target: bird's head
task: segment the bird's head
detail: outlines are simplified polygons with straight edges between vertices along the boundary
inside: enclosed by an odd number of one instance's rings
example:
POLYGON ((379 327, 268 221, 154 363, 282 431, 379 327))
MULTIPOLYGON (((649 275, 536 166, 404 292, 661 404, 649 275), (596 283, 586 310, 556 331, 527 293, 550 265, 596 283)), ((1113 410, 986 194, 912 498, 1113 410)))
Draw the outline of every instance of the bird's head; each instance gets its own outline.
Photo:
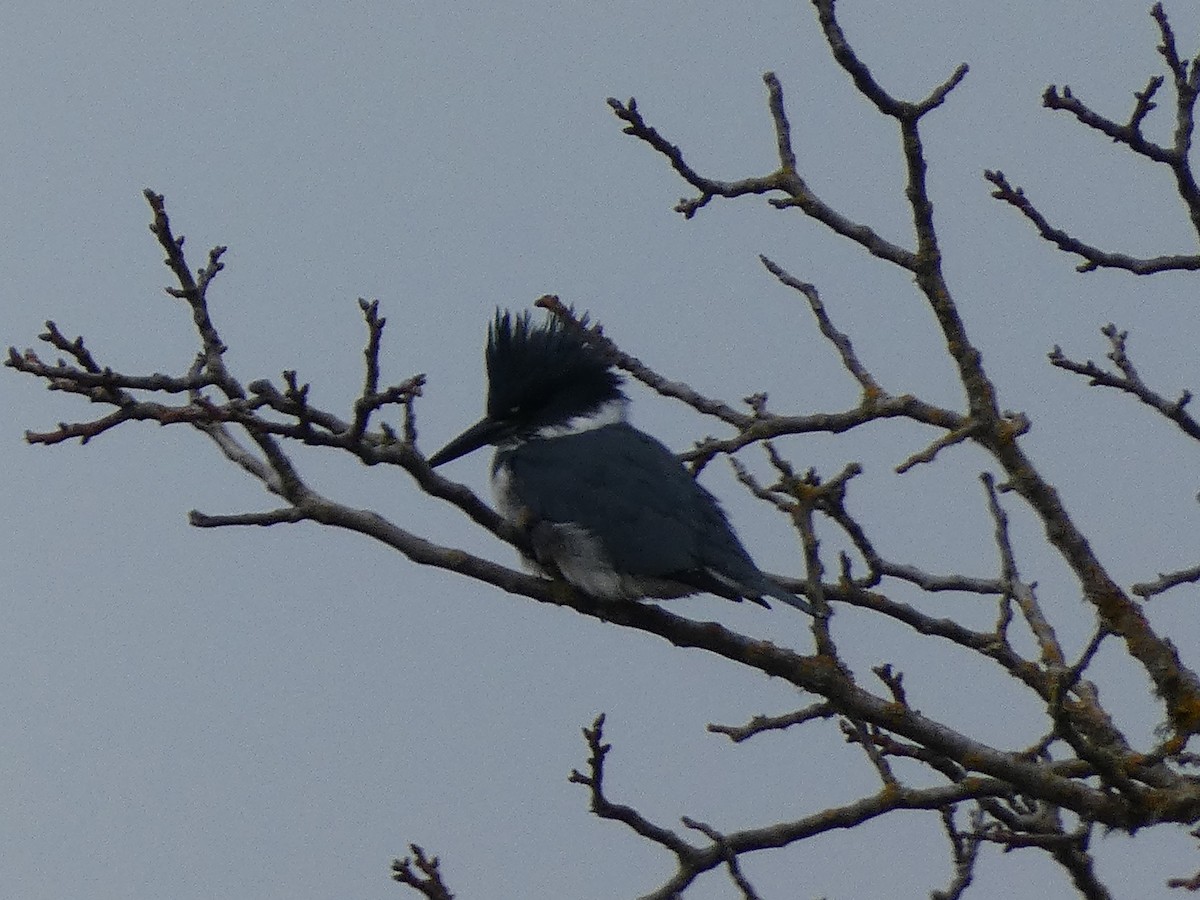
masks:
POLYGON ((552 315, 542 324, 534 324, 528 311, 516 315, 498 310, 489 328, 485 352, 488 386, 486 416, 429 458, 430 466, 437 466, 467 454, 487 444, 500 445, 514 444, 536 437, 549 437, 622 420, 627 399, 619 387, 623 382, 601 350, 589 344, 583 334, 552 315))

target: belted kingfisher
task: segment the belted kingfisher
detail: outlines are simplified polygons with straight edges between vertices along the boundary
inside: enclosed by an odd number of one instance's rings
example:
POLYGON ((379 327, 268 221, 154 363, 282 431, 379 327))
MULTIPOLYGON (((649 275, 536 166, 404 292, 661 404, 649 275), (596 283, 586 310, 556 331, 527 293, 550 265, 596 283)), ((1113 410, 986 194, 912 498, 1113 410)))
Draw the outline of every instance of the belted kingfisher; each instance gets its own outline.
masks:
POLYGON ((497 447, 492 466, 493 488, 501 513, 528 536, 535 564, 593 596, 605 599, 670 598, 706 591, 738 602, 746 598, 767 607, 764 594, 812 615, 818 615, 809 604, 768 579, 752 561, 716 500, 663 444, 626 422, 628 401, 605 353, 588 342, 585 333, 552 317, 540 327, 531 323, 529 312, 516 316, 498 310, 489 328, 485 354, 488 383, 486 416, 429 458, 430 466, 439 466, 491 443, 497 447))

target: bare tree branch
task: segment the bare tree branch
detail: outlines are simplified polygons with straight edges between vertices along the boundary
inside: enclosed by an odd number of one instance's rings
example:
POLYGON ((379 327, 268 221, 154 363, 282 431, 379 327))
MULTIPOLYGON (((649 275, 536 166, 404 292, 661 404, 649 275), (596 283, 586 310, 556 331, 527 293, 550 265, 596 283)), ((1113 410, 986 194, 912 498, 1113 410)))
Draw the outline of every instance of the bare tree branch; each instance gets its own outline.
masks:
POLYGON ((844 366, 862 387, 865 402, 881 395, 883 391, 856 356, 849 337, 833 325, 814 285, 796 279, 777 264, 765 256, 760 255, 760 260, 770 273, 776 277, 781 283, 801 293, 809 304, 821 332, 834 346, 838 352, 844 366))
POLYGON ((757 715, 746 724, 741 726, 710 724, 706 728, 709 732, 727 735, 736 744, 764 732, 782 730, 817 719, 827 719, 834 715, 834 709, 827 702, 819 702, 800 710, 777 716, 757 715))
MULTIPOLYGON (((1142 91, 1134 91, 1135 105, 1127 122, 1119 123, 1095 111, 1076 97, 1068 85, 1060 89, 1051 84, 1043 94, 1043 105, 1049 109, 1068 112, 1083 125, 1102 134, 1141 157, 1168 167, 1175 180, 1177 193, 1188 212, 1196 237, 1200 239, 1200 189, 1193 173, 1189 156, 1194 128, 1195 105, 1200 88, 1197 66, 1181 59, 1176 46, 1175 36, 1160 2, 1150 9, 1163 41, 1158 48, 1168 69, 1175 94, 1175 129, 1172 147, 1164 147, 1146 138, 1142 131, 1145 119, 1156 106, 1153 99, 1165 81, 1164 76, 1154 76, 1142 91)), ((1200 268, 1200 254, 1181 254, 1142 258, 1106 251, 1078 239, 1051 223, 1018 188, 1012 186, 1001 171, 985 171, 985 178, 995 186, 992 196, 1016 209, 1033 224, 1041 237, 1065 252, 1080 256, 1084 261, 1077 266, 1078 272, 1090 272, 1100 268, 1124 269, 1135 274, 1151 274, 1167 271, 1194 271, 1200 268)))
POLYGON ((954 820, 956 806, 947 806, 940 809, 943 827, 946 832, 951 851, 951 858, 954 865, 954 876, 946 889, 931 892, 931 900, 959 900, 974 880, 974 872, 982 839, 979 833, 983 826, 983 813, 977 808, 971 812, 972 833, 965 834, 957 829, 954 820))
POLYGON ((1107 372, 1090 359, 1082 363, 1068 359, 1057 344, 1048 355, 1052 366, 1088 377, 1092 386, 1111 387, 1132 395, 1145 405, 1157 411, 1175 424, 1192 439, 1200 440, 1200 425, 1185 409, 1192 399, 1191 391, 1184 389, 1176 400, 1168 400, 1147 386, 1127 354, 1128 331, 1119 330, 1111 322, 1101 328, 1101 332, 1109 341, 1112 348, 1107 356, 1116 366, 1118 372, 1107 372))
POLYGON ((1135 584, 1131 587, 1132 593, 1147 599, 1182 584, 1200 582, 1200 566, 1193 566, 1176 572, 1164 574, 1160 573, 1154 581, 1135 584))
POLYGON ((421 847, 416 844, 409 844, 412 856, 395 860, 392 865, 392 876, 395 881, 414 888, 430 900, 453 900, 454 895, 448 889, 441 878, 440 861, 436 856, 430 857, 426 855, 421 847))

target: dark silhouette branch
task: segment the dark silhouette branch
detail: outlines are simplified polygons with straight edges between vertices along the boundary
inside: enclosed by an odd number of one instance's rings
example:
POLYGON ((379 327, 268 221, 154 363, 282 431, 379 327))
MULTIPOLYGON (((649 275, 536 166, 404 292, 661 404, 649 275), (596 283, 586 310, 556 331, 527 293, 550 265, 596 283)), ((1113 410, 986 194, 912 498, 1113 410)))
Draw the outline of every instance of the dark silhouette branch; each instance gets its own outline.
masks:
POLYGON ((710 723, 706 728, 709 732, 727 735, 734 743, 739 743, 764 732, 782 730, 817 719, 828 719, 835 714, 833 707, 824 701, 799 710, 777 716, 756 715, 744 726, 730 726, 710 723))
POLYGON ((1001 170, 985 170, 984 177, 997 188, 991 196, 1014 207, 1032 223, 1041 237, 1065 252, 1083 257, 1084 261, 1075 268, 1082 274, 1102 268, 1123 269, 1139 276, 1167 271, 1195 271, 1200 268, 1200 255, 1173 254, 1140 259, 1124 253, 1106 251, 1080 240, 1064 230, 1053 225, 1049 221, 1028 198, 1022 188, 1012 185, 1001 170))
POLYGON ((1133 593, 1147 599, 1182 584, 1200 582, 1200 566, 1194 566, 1171 573, 1161 574, 1154 581, 1135 584, 1130 588, 1133 593))
POLYGON ((439 860, 436 856, 428 857, 418 844, 410 844, 411 856, 393 861, 392 868, 392 876, 395 881, 414 888, 430 900, 453 900, 453 895, 442 880, 439 860))
MULTIPOLYGON (((1194 128, 1195 107, 1200 88, 1200 70, 1195 61, 1184 61, 1179 55, 1173 31, 1160 2, 1150 9, 1162 41, 1158 48, 1168 70, 1175 95, 1174 111, 1175 128, 1171 147, 1159 145, 1145 136, 1142 127, 1149 113, 1157 107, 1154 98, 1165 82, 1165 76, 1153 76, 1143 90, 1134 92, 1135 104, 1129 119, 1122 124, 1095 111, 1075 95, 1069 86, 1049 85, 1043 95, 1043 105, 1052 110, 1067 112, 1083 125, 1126 147, 1137 156, 1168 167, 1176 183, 1176 191, 1188 213, 1196 237, 1200 240, 1200 193, 1189 158, 1194 128)), ((1001 171, 985 171, 985 178, 995 186, 992 196, 1018 210, 1036 229, 1041 237, 1065 252, 1081 257, 1083 261, 1077 267, 1078 272, 1090 272, 1102 268, 1122 269, 1140 275, 1171 271, 1195 271, 1200 268, 1200 254, 1181 254, 1142 258, 1104 250, 1078 239, 1052 224, 1025 195, 1023 190, 1010 184, 1001 171)))
POLYGON ((931 900, 959 900, 973 881, 980 846, 983 840, 979 833, 984 826, 983 812, 977 807, 972 810, 970 818, 972 829, 970 833, 964 833, 958 829, 954 820, 957 806, 947 806, 940 810, 943 828, 946 833, 951 853, 951 858, 954 868, 954 875, 946 889, 931 892, 931 900))
POLYGON ((694 819, 683 817, 684 824, 709 836, 713 843, 706 847, 698 847, 685 841, 675 833, 651 822, 631 806, 612 802, 604 793, 604 763, 611 746, 603 742, 604 715, 600 715, 584 733, 590 752, 587 775, 574 769, 568 779, 589 789, 593 813, 602 818, 620 822, 646 838, 670 851, 677 859, 677 872, 657 889, 642 896, 644 900, 668 900, 678 896, 701 875, 744 853, 782 847, 815 835, 858 825, 896 810, 939 810, 967 799, 1005 796, 1009 789, 1001 782, 990 779, 964 779, 956 784, 932 788, 911 788, 896 784, 887 785, 877 794, 843 806, 830 808, 798 820, 764 827, 719 833, 694 819))
POLYGON ((1101 328, 1101 332, 1108 340, 1112 348, 1106 356, 1116 366, 1117 372, 1106 371, 1090 359, 1082 363, 1067 358, 1058 345, 1049 354, 1050 363, 1055 367, 1087 377, 1090 385, 1114 388, 1136 397, 1140 402, 1162 414, 1192 439, 1200 440, 1200 424, 1185 410, 1192 399, 1191 391, 1183 389, 1177 399, 1169 400, 1147 386, 1127 353, 1128 331, 1119 330, 1111 322, 1101 328))
POLYGON ((770 273, 783 284, 801 293, 807 301, 823 336, 832 344, 837 351, 845 368, 861 386, 865 402, 881 396, 883 391, 858 358, 854 351, 849 337, 834 326, 815 286, 797 279, 777 264, 765 256, 760 255, 760 260, 770 273))

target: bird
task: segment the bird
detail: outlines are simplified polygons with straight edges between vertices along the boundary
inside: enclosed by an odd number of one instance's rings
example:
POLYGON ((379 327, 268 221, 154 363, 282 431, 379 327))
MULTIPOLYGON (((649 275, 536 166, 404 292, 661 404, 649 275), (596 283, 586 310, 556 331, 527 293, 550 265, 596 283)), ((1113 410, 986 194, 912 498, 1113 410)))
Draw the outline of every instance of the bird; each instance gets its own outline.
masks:
POLYGON ((767 596, 816 617, 820 614, 805 600, 789 592, 760 571, 738 537, 715 496, 703 487, 665 445, 628 422, 629 399, 607 353, 587 339, 586 318, 568 324, 551 314, 544 323, 534 323, 528 310, 517 314, 497 309, 486 338, 485 363, 488 384, 485 416, 428 458, 430 467, 439 467, 489 444, 496 447, 491 469, 492 486, 500 514, 526 536, 534 568, 561 578, 588 595, 606 601, 674 598, 704 592, 735 601, 749 600, 768 608, 767 596))

